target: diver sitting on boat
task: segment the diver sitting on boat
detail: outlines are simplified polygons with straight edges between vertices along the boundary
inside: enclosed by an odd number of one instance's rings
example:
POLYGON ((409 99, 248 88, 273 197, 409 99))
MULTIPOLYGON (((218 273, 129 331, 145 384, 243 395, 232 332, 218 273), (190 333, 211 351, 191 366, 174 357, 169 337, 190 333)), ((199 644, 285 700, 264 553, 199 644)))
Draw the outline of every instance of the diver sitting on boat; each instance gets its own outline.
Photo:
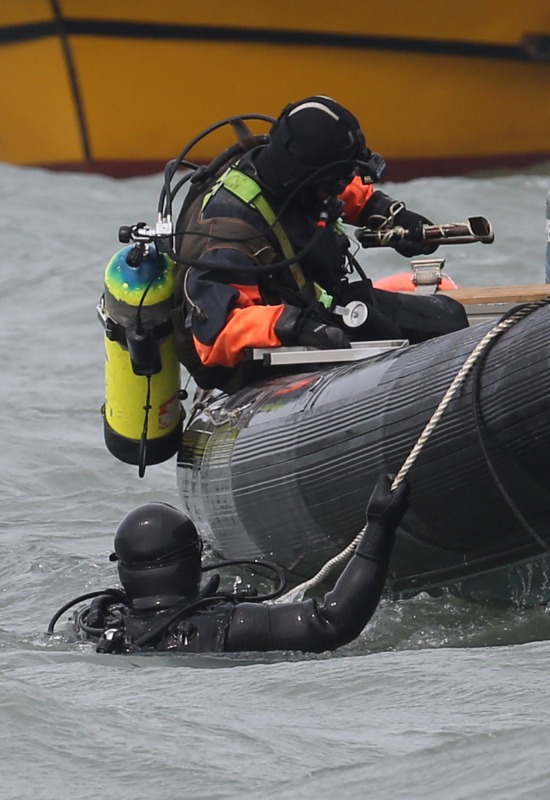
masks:
MULTIPOLYGON (((318 95, 288 105, 273 124, 267 143, 251 142, 251 149, 212 175, 211 169, 195 176, 177 221, 178 266, 173 317, 176 349, 179 358, 201 388, 220 388, 230 392, 252 378, 254 366, 244 360, 246 349, 301 345, 322 349, 349 348, 351 340, 408 339, 412 344, 468 326, 464 308, 450 297, 407 295, 375 288, 349 250, 350 243, 341 222, 378 229, 398 225, 414 232, 430 221, 374 187, 385 166, 383 159, 369 150, 356 117, 333 99, 318 95), (356 327, 348 327, 342 310, 353 301, 364 303, 365 319, 356 327), (360 280, 348 280, 352 271, 360 275, 360 280)), ((433 253, 436 247, 423 242, 419 233, 418 240, 398 241, 391 245, 404 257, 433 253)))
POLYGON ((119 578, 124 590, 112 589, 85 594, 62 607, 52 619, 47 632, 52 633, 56 622, 65 611, 85 599, 94 598, 91 604, 75 616, 76 627, 86 638, 98 639, 97 652, 130 653, 146 648, 162 651, 197 653, 287 650, 318 652, 333 650, 352 641, 361 633, 377 607, 385 581, 397 527, 408 506, 408 486, 405 480, 392 490, 392 475, 381 475, 368 502, 366 529, 353 555, 333 588, 319 605, 315 599, 267 605, 266 600, 280 596, 284 590, 284 574, 276 568, 282 580, 278 591, 262 597, 251 592, 231 593, 218 591, 221 577, 216 574, 201 590, 201 573, 229 564, 250 563, 260 568, 270 562, 223 562, 205 567, 201 564, 202 542, 191 519, 173 507, 162 503, 150 503, 136 508, 123 519, 115 534, 113 560, 117 562, 119 578))

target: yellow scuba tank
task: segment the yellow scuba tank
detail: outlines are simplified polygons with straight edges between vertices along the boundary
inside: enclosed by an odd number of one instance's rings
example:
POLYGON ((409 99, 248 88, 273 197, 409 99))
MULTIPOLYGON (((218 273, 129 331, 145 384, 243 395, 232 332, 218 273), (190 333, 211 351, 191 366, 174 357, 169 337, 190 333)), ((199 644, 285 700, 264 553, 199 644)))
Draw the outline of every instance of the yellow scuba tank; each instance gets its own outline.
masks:
POLYGON ((176 453, 181 439, 183 412, 179 398, 180 380, 180 366, 174 350, 172 327, 169 314, 173 304, 175 265, 167 255, 160 253, 154 245, 140 244, 123 248, 113 256, 106 268, 104 290, 98 310, 105 329, 105 403, 102 409, 104 420, 104 435, 107 448, 118 459, 126 463, 138 465, 140 477, 145 473, 145 466, 163 462, 176 453))

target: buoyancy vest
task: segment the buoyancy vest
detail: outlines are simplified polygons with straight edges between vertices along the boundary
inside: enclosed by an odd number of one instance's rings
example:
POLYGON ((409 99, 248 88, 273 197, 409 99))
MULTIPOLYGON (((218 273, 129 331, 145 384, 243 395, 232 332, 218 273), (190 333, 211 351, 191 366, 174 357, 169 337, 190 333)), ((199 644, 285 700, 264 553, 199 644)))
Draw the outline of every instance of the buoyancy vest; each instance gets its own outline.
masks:
MULTIPOLYGON (((181 258, 198 259, 207 258, 208 253, 220 247, 237 251, 262 266, 267 266, 280 258, 271 243, 248 222, 240 218, 219 216, 208 218, 203 215, 203 211, 209 201, 221 185, 219 177, 210 187, 203 187, 198 191, 190 190, 190 194, 184 203, 178 219, 177 228, 180 238, 179 253, 181 258)), ((259 364, 245 363, 233 368, 222 366, 203 366, 195 348, 191 329, 192 313, 201 313, 186 290, 187 277, 190 269, 183 264, 177 271, 175 286, 174 308, 171 314, 174 331, 174 340, 177 356, 201 389, 221 388, 230 392, 249 382, 260 374, 259 364)))
MULTIPOLYGON (((277 216, 267 200, 262 189, 252 176, 240 170, 236 165, 231 165, 219 179, 205 199, 203 205, 203 209, 217 190, 222 187, 233 194, 244 203, 256 210, 273 232, 276 238, 285 259, 292 259, 295 255, 294 249, 281 223, 277 220, 277 216)), ((290 271, 299 290, 304 292, 307 282, 299 263, 295 262, 289 266, 290 271)), ((317 301, 327 309, 331 307, 333 299, 319 284, 311 281, 317 301)))
MULTIPOLYGON (((183 258, 197 259, 222 246, 226 249, 234 249, 253 259, 261 266, 268 266, 280 259, 273 247, 262 233, 258 233, 248 222, 237 218, 223 217, 204 218, 203 213, 211 199, 222 187, 233 194, 246 205, 256 210, 275 236, 285 260, 294 258, 295 251, 284 229, 265 196, 261 187, 253 177, 240 170, 237 165, 230 165, 204 196, 201 203, 193 203, 186 220, 181 217, 182 237, 180 249, 183 258), (185 232, 190 234, 184 244, 185 232)), ((316 299, 326 310, 332 306, 333 299, 320 284, 307 280, 299 263, 293 262, 289 268, 298 289, 308 296, 307 285, 311 284, 316 299)))
MULTIPOLYGON (((220 248, 231 249, 241 253, 264 268, 281 260, 281 252, 285 260, 294 258, 294 247, 257 181, 235 164, 231 165, 209 185, 196 192, 185 201, 179 216, 177 227, 180 238, 179 254, 182 260, 207 258, 208 253, 220 248), (220 216, 206 217, 204 211, 221 188, 232 194, 246 206, 254 210, 266 224, 266 228, 272 231, 279 249, 279 253, 267 237, 267 231, 262 232, 245 220, 237 217, 220 216)), ((174 325, 176 351, 181 362, 186 367, 200 387, 205 389, 222 388, 229 391, 256 377, 253 365, 242 365, 236 368, 204 366, 195 350, 190 329, 191 314, 198 311, 186 291, 186 277, 190 268, 183 265, 178 271, 175 290, 175 309, 171 317, 174 325), (243 374, 237 377, 235 370, 243 374)), ((289 272, 296 287, 292 294, 300 299, 304 307, 316 303, 326 311, 332 307, 334 299, 322 286, 306 278, 298 261, 289 266, 289 272)), ((275 289, 269 303, 285 302, 275 289)), ((259 283, 266 289, 269 281, 266 275, 259 283)), ((343 233, 336 223, 335 227, 338 234, 343 233)))
MULTIPOLYGON (((223 598, 217 601, 214 597, 211 603, 201 610, 190 610, 188 615, 184 613, 178 620, 167 626, 143 646, 163 652, 213 653, 225 651, 227 635, 236 604, 223 598)), ((128 608, 118 605, 111 621, 106 619, 104 634, 100 639, 98 647, 101 652, 132 652, 139 641, 171 618, 177 609, 158 613, 148 616, 138 616, 128 608), (106 635, 109 630, 118 632, 119 636, 114 640, 106 635), (110 647, 109 642, 114 642, 110 647)))

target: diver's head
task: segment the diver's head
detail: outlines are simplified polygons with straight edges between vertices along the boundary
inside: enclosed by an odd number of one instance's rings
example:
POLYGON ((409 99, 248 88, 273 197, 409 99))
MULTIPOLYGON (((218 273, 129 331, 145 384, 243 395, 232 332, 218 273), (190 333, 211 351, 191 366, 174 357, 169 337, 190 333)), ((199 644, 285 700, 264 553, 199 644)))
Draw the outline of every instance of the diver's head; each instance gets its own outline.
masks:
POLYGON ((272 127, 268 144, 259 155, 256 162, 259 176, 273 192, 279 195, 287 194, 308 178, 308 187, 328 196, 338 195, 363 165, 369 163, 372 155, 368 148, 358 121, 353 114, 333 99, 322 96, 312 96, 298 102, 287 105, 272 127))
POLYGON ((114 542, 115 553, 110 558, 118 562, 119 578, 133 608, 137 610, 157 610, 168 608, 196 597, 200 588, 202 542, 194 525, 188 517, 176 508, 164 503, 148 503, 133 510, 123 519, 116 531, 114 542))

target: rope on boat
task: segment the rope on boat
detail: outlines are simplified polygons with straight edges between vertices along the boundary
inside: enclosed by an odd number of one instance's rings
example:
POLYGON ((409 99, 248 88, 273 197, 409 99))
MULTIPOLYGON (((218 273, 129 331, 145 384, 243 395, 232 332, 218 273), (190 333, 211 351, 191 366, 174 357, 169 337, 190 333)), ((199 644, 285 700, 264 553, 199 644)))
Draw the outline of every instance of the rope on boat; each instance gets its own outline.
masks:
MULTIPOLYGON (((503 316, 482 338, 474 348, 454 378, 433 414, 393 480, 391 489, 395 490, 405 478, 428 440, 457 391, 463 384, 474 366, 496 338, 527 316, 542 307, 550 304, 550 297, 540 300, 526 303, 516 307, 503 316)), ((366 524, 348 546, 332 558, 311 578, 293 588, 278 599, 278 603, 300 601, 307 591, 321 583, 334 567, 349 557, 358 545, 366 530, 366 524)), ((528 529, 544 550, 550 549, 528 524, 528 529)))

